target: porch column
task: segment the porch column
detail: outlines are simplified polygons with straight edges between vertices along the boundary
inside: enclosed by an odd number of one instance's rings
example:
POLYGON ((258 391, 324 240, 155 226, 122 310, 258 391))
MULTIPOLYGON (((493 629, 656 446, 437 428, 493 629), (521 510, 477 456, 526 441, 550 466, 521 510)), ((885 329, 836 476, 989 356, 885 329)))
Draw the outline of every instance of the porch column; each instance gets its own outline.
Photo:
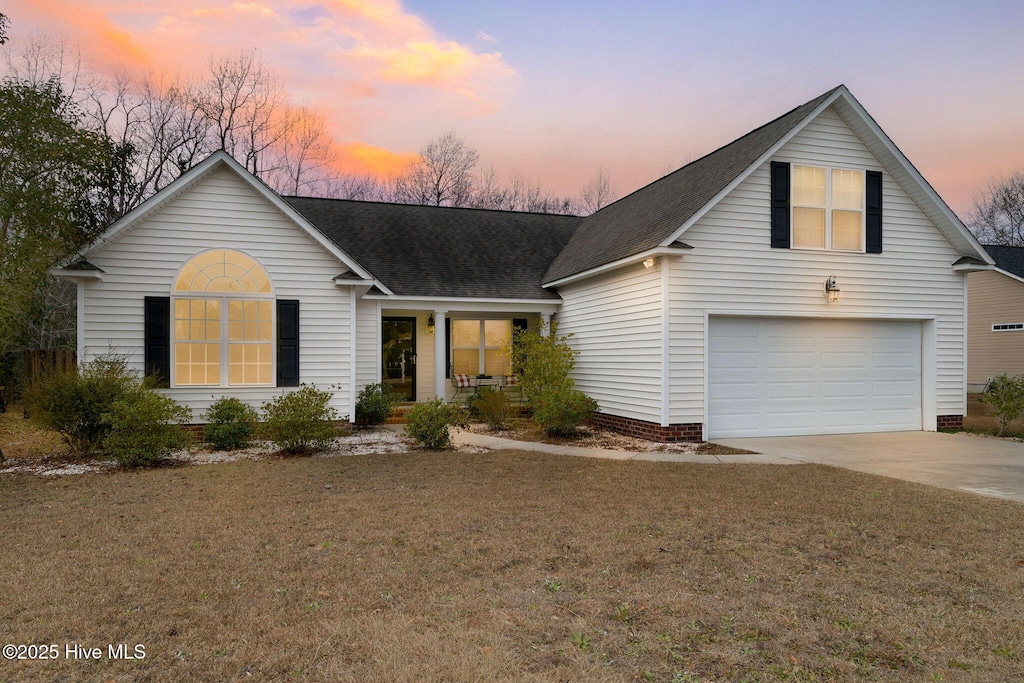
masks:
POLYGON ((550 333, 551 317, 551 313, 540 313, 543 325, 541 329, 541 336, 547 337, 550 333))
POLYGON ((446 393, 446 381, 447 359, 445 351, 447 346, 446 331, 446 310, 434 310, 435 325, 434 344, 435 396, 444 400, 446 393))

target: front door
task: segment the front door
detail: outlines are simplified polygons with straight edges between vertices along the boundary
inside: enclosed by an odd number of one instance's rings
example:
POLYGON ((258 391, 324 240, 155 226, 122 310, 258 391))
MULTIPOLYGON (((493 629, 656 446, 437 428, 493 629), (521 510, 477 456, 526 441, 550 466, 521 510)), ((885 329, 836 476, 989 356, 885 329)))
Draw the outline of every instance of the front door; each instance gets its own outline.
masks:
POLYGON ((416 351, 416 319, 411 317, 382 317, 382 381, 389 385, 407 401, 415 401, 416 351))

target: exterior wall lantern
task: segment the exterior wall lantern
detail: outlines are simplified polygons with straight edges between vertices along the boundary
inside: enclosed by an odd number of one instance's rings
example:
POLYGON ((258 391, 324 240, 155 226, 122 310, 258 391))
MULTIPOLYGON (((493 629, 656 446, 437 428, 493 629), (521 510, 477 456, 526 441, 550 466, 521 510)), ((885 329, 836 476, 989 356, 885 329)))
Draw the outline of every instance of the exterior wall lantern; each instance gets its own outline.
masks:
POLYGON ((837 284, 836 275, 832 274, 826 280, 824 286, 824 293, 829 304, 836 303, 840 300, 840 289, 837 284))
POLYGON ((651 269, 654 265, 655 261, 653 257, 649 257, 643 261, 643 264, 646 269, 651 269))
POLYGON ((435 333, 435 318, 432 313, 428 316, 427 325, 427 331, 430 335, 435 333))

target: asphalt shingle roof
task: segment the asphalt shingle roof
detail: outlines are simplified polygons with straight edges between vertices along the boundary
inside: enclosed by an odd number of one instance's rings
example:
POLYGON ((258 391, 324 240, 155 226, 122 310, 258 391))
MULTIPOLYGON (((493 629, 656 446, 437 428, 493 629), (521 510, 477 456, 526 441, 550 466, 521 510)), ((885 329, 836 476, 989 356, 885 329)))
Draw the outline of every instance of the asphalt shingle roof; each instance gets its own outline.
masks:
POLYGON ((571 216, 393 204, 299 197, 283 197, 295 210, 396 294, 403 296, 458 297, 512 299, 559 299, 557 293, 540 287, 546 269, 566 245, 582 218, 571 216))
POLYGON ((1024 278, 1024 247, 1020 247, 989 245, 983 245, 984 248, 996 262, 996 267, 1012 274, 1018 277, 1024 278))
POLYGON ((583 220, 565 248, 553 262, 544 277, 544 282, 553 282, 657 247, 835 92, 835 88, 707 155, 607 206, 583 220))

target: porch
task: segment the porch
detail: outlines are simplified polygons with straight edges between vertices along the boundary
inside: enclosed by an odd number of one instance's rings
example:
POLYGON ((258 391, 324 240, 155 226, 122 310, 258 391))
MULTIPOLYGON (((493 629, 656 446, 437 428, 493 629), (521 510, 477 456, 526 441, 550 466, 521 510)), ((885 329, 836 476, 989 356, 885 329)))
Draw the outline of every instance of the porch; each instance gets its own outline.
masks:
MULTIPOLYGON (((384 307, 382 301, 377 301, 372 329, 375 334, 372 343, 360 344, 360 349, 370 347, 374 350, 372 382, 386 382, 402 395, 404 402, 410 404, 440 397, 449 402, 458 392, 452 381, 452 375, 465 375, 475 379, 480 375, 491 376, 496 384, 512 372, 508 352, 512 329, 519 328, 534 332, 547 330, 558 304, 551 302, 448 302, 446 307, 417 302, 406 302, 400 307, 384 307)), ((367 354, 362 353, 363 377, 371 380, 367 354)))

